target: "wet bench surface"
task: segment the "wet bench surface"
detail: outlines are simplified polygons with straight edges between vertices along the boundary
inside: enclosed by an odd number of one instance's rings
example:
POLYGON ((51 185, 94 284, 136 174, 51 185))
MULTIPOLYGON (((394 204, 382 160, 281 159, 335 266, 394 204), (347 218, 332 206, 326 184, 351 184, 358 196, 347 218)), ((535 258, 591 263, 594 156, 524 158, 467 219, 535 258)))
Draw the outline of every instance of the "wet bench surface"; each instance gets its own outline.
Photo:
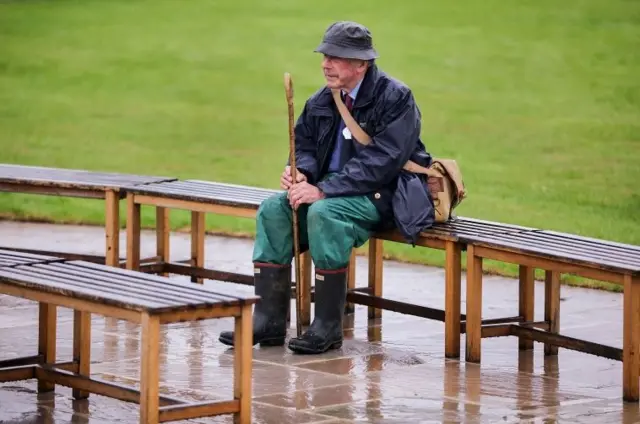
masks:
POLYGON ((60 261, 61 259, 59 257, 21 252, 3 249, 0 249, 0 268, 5 267, 12 267, 18 265, 29 264, 31 263, 60 261))
POLYGON ((496 247, 506 250, 545 257, 552 259, 564 259, 569 262, 584 266, 588 266, 605 270, 636 275, 640 273, 640 246, 619 243, 552 231, 537 230, 495 235, 490 234, 480 235, 463 235, 462 240, 469 244, 473 244, 477 246, 496 247))
MULTIPOLYGON (((83 261, 38 261, 31 257, 31 262, 23 262, 0 268, 0 294, 8 295, 39 302, 38 355, 0 361, 0 382, 38 379, 38 393, 53 391, 56 384, 72 387, 74 399, 86 399, 91 392, 126 401, 140 404, 140 423, 153 423, 224 414, 235 414, 237 422, 248 423, 251 415, 252 341, 252 305, 259 299, 253 295, 233 295, 186 282, 83 261), (236 327, 235 354, 233 364, 233 399, 213 402, 193 403, 159 394, 160 324, 200 320, 224 317, 234 317, 236 327), (141 324, 140 391, 107 381, 90 378, 91 332, 91 313, 141 324), (73 309, 73 361, 60 363, 56 359, 57 337, 57 306, 73 309)), ((6 252, 0 252, 0 257, 6 257, 6 252)))
MULTIPOLYGON (((72 188, 90 190, 118 190, 124 186, 143 184, 162 181, 176 180, 172 177, 152 176, 107 172, 32 166, 5 164, 0 164, 0 183, 10 183, 16 185, 27 185, 64 188, 72 188)), ((0 185, 0 190, 13 191, 5 186, 0 185)))
MULTIPOLYGON (((0 192, 19 193, 89 199, 105 199, 105 253, 91 259, 96 262, 117 266, 120 260, 119 249, 119 229, 120 225, 119 204, 124 195, 121 189, 125 186, 132 186, 162 181, 174 181, 175 177, 152 176, 83 170, 7 164, 0 164, 0 192)), ((68 252, 44 252, 40 250, 32 250, 31 253, 53 253, 71 259, 74 255, 68 252)))
POLYGON ((127 192, 144 195, 151 195, 180 200, 207 202, 230 206, 253 207, 257 208, 264 200, 273 195, 281 192, 281 190, 277 190, 258 188, 248 186, 204 181, 200 180, 178 180, 180 181, 161 182, 143 186, 129 187, 126 188, 127 192))
POLYGON ((0 269, 0 281, 17 286, 37 290, 47 293, 58 294, 84 300, 95 301, 125 309, 153 314, 214 307, 244 306, 251 298, 239 297, 216 292, 209 288, 142 273, 80 261, 70 261, 44 264, 31 263, 4 270, 0 269))

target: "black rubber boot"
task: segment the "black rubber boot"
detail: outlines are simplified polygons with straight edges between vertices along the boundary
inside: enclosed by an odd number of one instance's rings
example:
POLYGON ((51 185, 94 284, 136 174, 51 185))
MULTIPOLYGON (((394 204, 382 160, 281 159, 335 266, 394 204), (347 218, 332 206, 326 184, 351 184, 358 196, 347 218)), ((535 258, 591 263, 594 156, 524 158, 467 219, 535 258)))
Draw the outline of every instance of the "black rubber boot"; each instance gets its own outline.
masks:
POLYGON ((315 312, 314 319, 307 331, 298 338, 292 338, 289 342, 289 349, 297 353, 308 354, 320 354, 332 349, 337 349, 342 346, 343 338, 342 320, 345 308, 347 269, 338 270, 316 270, 315 285, 315 312))
MULTIPOLYGON (((291 299, 291 288, 292 282, 290 265, 281 265, 254 263, 254 293, 262 298, 256 302, 253 315, 253 345, 259 344, 263 346, 280 346, 284 345, 287 327, 287 317, 291 299)), ((219 337, 219 341, 230 346, 234 346, 234 331, 223 331, 219 337)))

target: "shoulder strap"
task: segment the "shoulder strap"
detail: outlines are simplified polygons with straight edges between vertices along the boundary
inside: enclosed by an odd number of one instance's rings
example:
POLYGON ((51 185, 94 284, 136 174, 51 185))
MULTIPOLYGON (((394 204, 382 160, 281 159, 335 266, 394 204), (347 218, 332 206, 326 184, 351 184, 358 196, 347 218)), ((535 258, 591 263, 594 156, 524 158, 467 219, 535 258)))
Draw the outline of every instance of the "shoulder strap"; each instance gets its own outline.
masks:
MULTIPOLYGON (((332 95, 346 126, 357 141, 365 146, 371 143, 371 137, 359 126, 346 107, 340 95, 339 90, 335 89, 332 89, 332 95)), ((408 161, 404 166, 405 170, 416 173, 420 173, 436 177, 440 175, 437 172, 422 166, 412 161, 408 161)))
POLYGON ((357 123, 350 113, 343 101, 340 95, 339 90, 335 89, 332 89, 332 93, 334 100, 343 119, 347 127, 351 133, 357 141, 364 145, 370 144, 371 140, 369 136, 357 123))

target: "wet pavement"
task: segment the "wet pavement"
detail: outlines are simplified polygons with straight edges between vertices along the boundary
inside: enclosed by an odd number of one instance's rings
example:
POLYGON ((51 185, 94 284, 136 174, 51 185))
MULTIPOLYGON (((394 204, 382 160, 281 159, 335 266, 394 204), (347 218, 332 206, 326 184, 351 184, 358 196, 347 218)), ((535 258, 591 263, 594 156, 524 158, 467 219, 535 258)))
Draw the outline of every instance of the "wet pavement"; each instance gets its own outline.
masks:
MULTIPOLYGON (((541 344, 536 343, 533 351, 518 351, 518 339, 511 337, 482 340, 482 365, 444 358, 444 323, 384 311, 381 319, 368 321, 366 307, 356 306, 356 314, 345 317, 345 343, 341 349, 317 356, 294 355, 284 347, 254 348, 253 395, 253 423, 299 424, 474 422, 502 423, 533 422, 612 423, 640 423, 639 405, 622 402, 622 363, 561 348, 558 356, 544 357, 541 344)), ((216 339, 220 331, 233 328, 233 320, 223 319, 161 326, 160 376, 161 392, 192 401, 228 399, 232 393, 233 354, 216 339)), ((57 386, 55 392, 38 395, 35 380, 0 384, 0 423, 138 423, 138 406, 92 394, 88 400, 74 401, 68 388, 57 386)), ((618 347, 622 346, 622 294, 562 286, 561 333, 618 347)), ((91 376, 139 387, 140 325, 93 315, 92 324, 91 376)), ((5 222, 0 222, 0 246, 29 247, 104 255, 104 234, 101 227, 67 226, 5 222)), ((444 304, 444 270, 388 261, 384 263, 385 297, 442 309, 444 304)), ((0 360, 37 353, 37 304, 32 302, 0 295, 0 360)), ((206 241, 206 267, 250 274, 252 240, 207 236, 206 241)), ((483 318, 493 318, 518 315, 517 281, 488 275, 484 281, 483 318)), ((72 311, 58 308, 58 361, 72 360, 72 311)), ((189 234, 173 233, 171 248, 172 261, 190 257, 189 234)), ((155 233, 144 231, 142 238, 142 257, 155 255, 155 233)), ((207 280, 204 284, 224 290, 252 293, 252 287, 207 280)), ((543 320, 544 285, 536 282, 536 320, 543 320)), ((366 285, 367 258, 357 258, 358 286, 366 285)), ((202 423, 232 423, 231 415, 177 422, 202 423)), ((122 253, 126 247, 126 235, 123 230, 120 240, 122 253)), ((295 315, 292 315, 290 334, 295 335, 295 315)), ((464 359, 464 339, 462 335, 462 355, 464 359)), ((464 312, 465 290, 462 294, 464 312)))

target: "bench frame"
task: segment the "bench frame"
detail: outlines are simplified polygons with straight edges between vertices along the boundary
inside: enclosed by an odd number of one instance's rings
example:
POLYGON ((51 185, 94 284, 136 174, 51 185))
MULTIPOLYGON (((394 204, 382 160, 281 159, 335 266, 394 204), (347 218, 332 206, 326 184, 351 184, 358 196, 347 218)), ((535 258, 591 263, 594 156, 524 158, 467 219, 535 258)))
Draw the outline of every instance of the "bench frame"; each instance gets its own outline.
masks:
MULTIPOLYGON (((60 256, 69 259, 79 259, 118 267, 121 266, 119 235, 120 231, 120 202, 126 195, 124 189, 116 184, 110 185, 79 183, 42 178, 35 179, 27 178, 21 179, 20 178, 0 181, 0 192, 4 192, 20 194, 30 194, 89 199, 101 199, 105 201, 105 256, 84 255, 62 252, 47 251, 36 249, 20 249, 2 246, 3 249, 60 256)), ((142 185, 150 182, 169 181, 177 180, 172 177, 157 177, 149 176, 148 181, 137 183, 142 185)), ((77 172, 81 170, 61 168, 42 168, 51 171, 77 172)), ((81 171, 86 174, 100 175, 105 173, 99 172, 81 171)), ((17 170, 32 168, 31 166, 16 166, 17 170)), ((112 173, 114 175, 128 175, 112 173)), ((138 175, 128 174, 132 176, 138 175)))
POLYGON ((0 362, 0 382, 37 378, 39 393, 53 391, 56 384, 71 387, 74 399, 86 399, 91 392, 124 401, 138 403, 140 407, 140 423, 148 424, 232 413, 237 423, 251 423, 252 369, 252 305, 220 307, 154 314, 134 311, 93 301, 74 298, 33 289, 27 289, 0 282, 0 293, 23 298, 39 302, 39 316, 38 355, 13 359, 0 362), (158 365, 160 338, 159 333, 161 324, 223 317, 233 317, 235 322, 234 371, 234 399, 227 401, 190 403, 177 398, 159 395, 159 374, 158 365), (141 359, 140 390, 90 377, 91 329, 91 313, 141 324, 141 359), (57 306, 74 309, 73 361, 60 363, 56 361, 57 306))
MULTIPOLYGON (((171 273, 190 276, 192 282, 201 283, 206 278, 248 285, 253 285, 253 276, 205 268, 204 240, 205 236, 205 213, 255 219, 258 206, 233 206, 193 200, 177 199, 155 194, 127 192, 127 246, 126 265, 128 269, 166 274, 171 273), (191 258, 184 261, 170 262, 169 209, 183 209, 191 212, 191 258), (156 257, 140 260, 141 209, 142 205, 156 207, 156 257)), ((380 318, 383 309, 445 322, 445 356, 449 358, 460 358, 460 337, 466 330, 465 315, 461 313, 461 256, 466 247, 457 237, 426 233, 418 240, 418 246, 446 251, 445 282, 445 305, 439 309, 389 299, 382 297, 383 277, 383 241, 406 243, 397 232, 377 233, 369 241, 368 287, 356 287, 355 262, 355 248, 352 252, 349 267, 346 313, 353 313, 355 304, 368 306, 368 318, 373 319, 380 318)), ((311 320, 311 308, 314 292, 311 286, 311 257, 308 251, 302 254, 302 307, 300 311, 303 325, 309 325, 311 320)), ((483 325, 492 326, 526 321, 525 313, 521 312, 518 316, 482 320, 483 325)), ((296 296, 294 283, 292 297, 296 296)), ((526 296, 528 292, 522 290, 522 296, 526 296)))
MULTIPOLYGON (((257 207, 240 207, 170 198, 147 194, 140 194, 127 192, 127 242, 126 265, 127 269, 158 273, 162 275, 174 274, 191 276, 191 282, 202 283, 204 278, 247 285, 253 285, 253 275, 248 275, 205 268, 205 215, 209 213, 229 216, 256 219, 257 207), (169 214, 171 209, 178 209, 191 211, 191 257, 186 260, 170 262, 170 237, 169 214), (156 257, 141 259, 140 254, 141 216, 141 209, 143 205, 156 207, 156 257)), ((303 294, 303 308, 301 312, 303 325, 310 325, 311 281, 311 257, 306 251, 302 256, 303 280, 302 286, 303 294)))
MULTIPOLYGON (((140 231, 141 207, 144 205, 156 207, 156 229, 157 257, 144 259, 148 272, 172 273, 191 276, 191 281, 201 283, 203 278, 208 278, 253 286, 253 276, 249 275, 219 271, 205 268, 204 263, 205 213, 211 213, 237 217, 256 219, 257 207, 232 206, 188 200, 168 198, 162 195, 142 194, 127 192, 127 269, 141 270, 140 245, 140 231), (183 209, 191 212, 191 257, 188 261, 170 262, 169 209, 183 209)), ((447 357, 459 359, 460 351, 461 318, 460 309, 461 275, 461 253, 462 247, 454 238, 444 241, 440 239, 424 237, 418 242, 422 246, 445 250, 447 254, 446 282, 447 300, 444 310, 440 310, 382 298, 382 240, 402 242, 401 238, 393 232, 372 237, 369 243, 369 255, 372 260, 369 267, 368 287, 356 288, 355 263, 355 249, 351 254, 349 268, 346 313, 354 312, 354 304, 367 305, 369 318, 379 318, 383 309, 444 321, 447 341, 445 349, 447 357)), ((313 290, 311 286, 311 257, 308 251, 301 255, 301 260, 303 280, 301 286, 303 303, 300 313, 303 325, 309 325, 311 320, 311 303, 313 299, 313 290)), ((296 295, 294 286, 292 292, 292 297, 296 295)))
MULTIPOLYGON (((83 259, 89 259, 96 262, 100 260, 107 265, 114 266, 119 266, 120 260, 119 244, 120 216, 119 210, 120 200, 125 197, 125 193, 114 189, 84 188, 78 188, 71 186, 64 186, 49 184, 35 184, 0 182, 0 192, 47 195, 53 196, 92 199, 103 199, 105 202, 105 257, 88 257, 84 256, 83 259)), ((68 258, 79 258, 78 255, 66 255, 65 253, 28 249, 14 249, 27 252, 63 255, 68 258)), ((3 246, 2 249, 8 249, 3 246)))
POLYGON ((568 259, 560 259, 520 251, 511 248, 490 246, 480 242, 474 242, 467 245, 467 297, 466 362, 481 362, 481 338, 486 337, 511 335, 519 338, 520 350, 533 349, 533 341, 544 343, 544 355, 557 355, 559 347, 578 351, 623 362, 623 382, 622 393, 624 401, 639 402, 640 354, 640 276, 621 272, 582 265, 568 259), (623 322, 623 345, 622 349, 570 337, 559 334, 560 326, 560 273, 565 273, 624 285, 623 322), (520 265, 520 312, 525 315, 526 322, 493 328, 488 328, 482 325, 482 269, 483 259, 488 259, 520 265), (534 309, 534 292, 533 285, 535 268, 545 269, 545 321, 537 323, 532 322, 534 309))

